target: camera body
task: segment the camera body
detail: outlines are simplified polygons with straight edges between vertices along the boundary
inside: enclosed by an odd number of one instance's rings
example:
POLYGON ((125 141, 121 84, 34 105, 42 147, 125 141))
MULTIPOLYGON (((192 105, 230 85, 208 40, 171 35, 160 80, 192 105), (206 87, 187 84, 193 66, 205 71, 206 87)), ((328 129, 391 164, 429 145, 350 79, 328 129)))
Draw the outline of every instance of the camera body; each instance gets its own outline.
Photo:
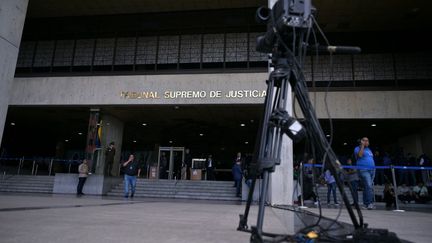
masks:
POLYGON ((256 17, 258 22, 267 22, 267 31, 264 35, 257 37, 257 42, 256 51, 264 53, 271 53, 276 40, 276 31, 282 38, 289 37, 292 33, 294 28, 302 30, 309 29, 312 25, 312 21, 311 14, 315 12, 315 8, 311 5, 311 0, 280 0, 276 2, 271 10, 265 7, 261 7, 257 10, 256 17))

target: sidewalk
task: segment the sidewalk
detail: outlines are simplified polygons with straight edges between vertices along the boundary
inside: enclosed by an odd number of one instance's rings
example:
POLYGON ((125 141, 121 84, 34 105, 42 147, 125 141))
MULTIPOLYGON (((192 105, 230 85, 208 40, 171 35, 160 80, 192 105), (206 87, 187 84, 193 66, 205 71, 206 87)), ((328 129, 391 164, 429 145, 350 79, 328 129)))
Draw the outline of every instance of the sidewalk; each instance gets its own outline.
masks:
MULTIPOLYGON (((80 198, 64 195, 0 194, 0 234, 3 242, 151 242, 249 242, 250 234, 236 231, 238 223, 238 215, 244 211, 244 205, 233 203, 214 203, 206 201, 167 200, 153 199, 142 199, 126 200, 115 198, 106 198, 86 196, 80 198)), ((373 228, 386 228, 398 234, 400 238, 415 242, 429 242, 432 235, 430 228, 432 221, 431 213, 410 212, 400 213, 382 210, 364 211, 365 219, 373 228)), ((287 213, 269 208, 266 211, 264 230, 275 233, 292 233, 295 224, 286 225, 282 221, 287 213)), ((257 206, 252 206, 249 225, 255 225, 257 206)), ((324 216, 333 217, 337 215, 337 209, 324 209, 324 216)), ((347 214, 343 210, 340 221, 350 222, 347 214)), ((309 209, 316 212, 316 209, 309 209)))

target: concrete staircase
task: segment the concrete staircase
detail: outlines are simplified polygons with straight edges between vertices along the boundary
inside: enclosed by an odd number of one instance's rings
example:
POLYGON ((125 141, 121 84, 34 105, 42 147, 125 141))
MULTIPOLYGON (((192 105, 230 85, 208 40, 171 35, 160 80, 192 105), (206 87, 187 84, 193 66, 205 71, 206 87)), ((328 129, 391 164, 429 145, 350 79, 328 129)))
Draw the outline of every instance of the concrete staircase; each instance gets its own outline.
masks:
POLYGON ((33 193, 52 193, 54 184, 54 176, 41 176, 19 175, 7 175, 0 179, 0 192, 12 192, 33 193))
MULTIPOLYGON (((138 179, 136 188, 135 197, 161 198, 182 199, 216 200, 235 201, 240 201, 240 197, 236 197, 236 192, 232 181, 195 181, 181 180, 177 181, 169 180, 158 180, 138 179)), ((108 196, 115 196, 124 197, 124 184, 122 183, 113 188, 108 194, 108 196)))

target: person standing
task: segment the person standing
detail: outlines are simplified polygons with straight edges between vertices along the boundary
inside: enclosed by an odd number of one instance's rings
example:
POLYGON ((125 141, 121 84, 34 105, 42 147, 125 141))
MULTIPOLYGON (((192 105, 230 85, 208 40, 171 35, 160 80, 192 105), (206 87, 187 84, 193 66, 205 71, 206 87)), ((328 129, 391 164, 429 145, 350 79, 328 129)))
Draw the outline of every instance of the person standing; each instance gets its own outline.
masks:
POLYGON ((166 156, 165 152, 162 152, 161 154, 159 166, 159 179, 168 179, 168 173, 167 171, 169 168, 168 160, 166 156))
POLYGON ((367 137, 363 137, 359 142, 359 145, 354 149, 354 153, 356 157, 357 162, 357 166, 363 167, 358 169, 358 174, 362 182, 364 187, 363 194, 363 202, 365 207, 370 210, 375 208, 373 203, 374 199, 373 183, 375 175, 375 170, 374 168, 375 164, 372 151, 369 148, 369 140, 367 137))
POLYGON ((111 142, 108 147, 105 151, 105 169, 106 167, 105 175, 109 176, 113 176, 112 173, 113 164, 116 150, 115 147, 115 143, 113 142, 111 142))
MULTIPOLYGON (((352 168, 347 168, 346 171, 346 179, 347 183, 349 183, 352 189, 353 197, 353 204, 358 203, 358 183, 359 179, 358 174, 356 169, 352 168)), ((347 164, 348 166, 352 166, 352 159, 350 158, 347 159, 347 164)))
POLYGON ((212 158, 212 155, 209 155, 206 161, 206 168, 207 176, 207 180, 215 180, 214 175, 214 162, 212 158))
POLYGON ((239 197, 241 196, 241 189, 242 175, 243 175, 241 167, 241 160, 236 160, 236 164, 235 162, 232 168, 232 170, 233 178, 235 183, 234 185, 236 188, 236 196, 239 197))
POLYGON ((80 164, 78 168, 79 176, 79 181, 77 187, 77 196, 80 196, 85 194, 82 191, 86 180, 89 174, 89 168, 87 164, 87 160, 85 158, 81 164, 80 164))
POLYGON ((133 198, 135 193, 136 183, 136 178, 139 173, 140 173, 140 169, 138 161, 136 161, 134 156, 135 155, 131 154, 128 160, 122 164, 122 166, 124 170, 124 197, 127 198, 129 197, 129 185, 131 188, 131 192, 130 197, 133 198))
POLYGON ((242 157, 241 152, 238 152, 236 157, 234 161, 234 163, 237 163, 239 160, 241 164, 243 162, 243 158, 242 157))
POLYGON ((190 154, 190 150, 187 148, 185 151, 184 166, 185 164, 186 172, 186 179, 189 180, 191 179, 191 175, 192 159, 192 155, 190 154))
POLYGON ((383 193, 384 197, 384 201, 386 204, 386 209, 389 210, 396 206, 396 199, 394 190, 391 184, 390 183, 386 183, 385 186, 383 193))
POLYGON ((303 185, 301 185, 303 189, 302 192, 304 193, 298 197, 298 201, 301 201, 301 197, 303 197, 303 200, 307 200, 312 199, 315 205, 319 204, 317 200, 318 198, 314 190, 315 176, 315 166, 314 168, 315 161, 313 158, 309 158, 309 155, 305 154, 302 162, 305 164, 309 164, 311 166, 304 166, 303 179, 303 185))
POLYGON ((332 191, 332 193, 335 206, 339 206, 336 195, 336 183, 335 179, 329 170, 326 170, 324 176, 328 189, 327 194, 327 205, 330 205, 330 195, 332 191))

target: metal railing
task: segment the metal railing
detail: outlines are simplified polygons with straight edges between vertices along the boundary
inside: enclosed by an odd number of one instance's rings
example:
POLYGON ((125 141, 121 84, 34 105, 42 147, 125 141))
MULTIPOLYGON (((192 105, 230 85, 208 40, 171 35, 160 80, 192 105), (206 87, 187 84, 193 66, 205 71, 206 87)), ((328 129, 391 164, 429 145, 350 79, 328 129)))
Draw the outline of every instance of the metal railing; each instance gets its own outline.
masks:
MULTIPOLYGON (((405 184, 406 178, 402 175, 405 173, 409 173, 417 171, 422 171, 422 178, 425 185, 432 179, 431 173, 432 171, 432 167, 424 166, 396 166, 392 165, 386 166, 353 166, 343 165, 342 168, 345 169, 368 170, 389 170, 392 178, 387 178, 388 183, 391 183, 393 187, 395 200, 395 211, 404 212, 399 207, 398 189, 398 185, 405 184), (424 176, 423 172, 427 172, 424 174, 427 176, 424 176)), ((304 180, 303 182, 304 172, 304 167, 310 167, 321 168, 324 166, 320 164, 306 164, 300 163, 299 172, 299 178, 301 194, 300 201, 300 207, 305 209, 303 194, 304 196, 303 190, 304 180)), ((315 176, 321 176, 320 175, 313 175, 315 176)))
POLYGON ((57 170, 61 170, 62 172, 67 171, 67 173, 73 173, 73 166, 78 166, 81 162, 81 160, 69 160, 49 158, 37 158, 39 159, 20 157, 5 157, 0 159, 1 170, 3 174, 3 179, 7 174, 16 175, 21 175, 25 174, 34 175, 42 174, 50 176, 53 175, 53 171, 56 166, 61 167, 57 170))

